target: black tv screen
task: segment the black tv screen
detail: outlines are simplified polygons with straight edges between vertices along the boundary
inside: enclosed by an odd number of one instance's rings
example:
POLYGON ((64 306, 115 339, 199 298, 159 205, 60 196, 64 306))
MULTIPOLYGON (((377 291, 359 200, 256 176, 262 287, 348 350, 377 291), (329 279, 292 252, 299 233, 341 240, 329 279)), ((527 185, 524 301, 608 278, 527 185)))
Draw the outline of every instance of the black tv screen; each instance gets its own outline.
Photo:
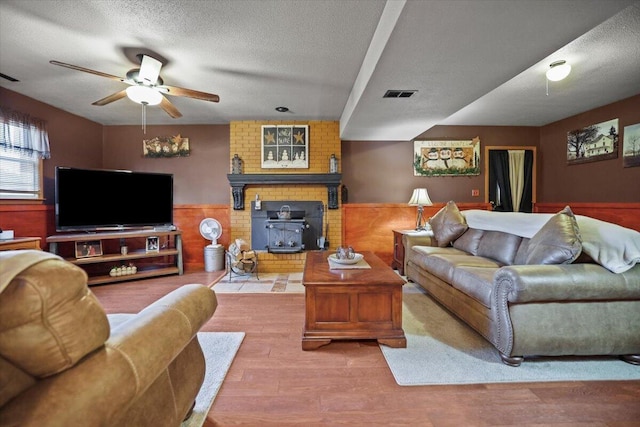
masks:
POLYGON ((71 231, 129 229, 153 227, 167 227, 173 224, 173 174, 137 172, 118 170, 103 170, 56 167, 55 186, 55 214, 57 231, 71 231))

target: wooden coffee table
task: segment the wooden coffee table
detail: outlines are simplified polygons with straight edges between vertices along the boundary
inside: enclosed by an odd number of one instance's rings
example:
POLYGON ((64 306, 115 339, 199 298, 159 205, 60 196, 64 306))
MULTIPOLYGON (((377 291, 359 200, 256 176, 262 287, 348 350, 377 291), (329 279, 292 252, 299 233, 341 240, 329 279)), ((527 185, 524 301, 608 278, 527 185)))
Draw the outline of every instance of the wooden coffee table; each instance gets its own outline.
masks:
POLYGON ((327 257, 333 252, 323 251, 309 251, 306 255, 306 259, 302 282, 305 287, 305 323, 302 341, 302 350, 312 350, 327 344, 334 340, 376 339, 379 343, 394 347, 406 348, 406 340, 402 326, 402 287, 405 281, 372 252, 362 252, 364 259, 371 267, 370 269, 330 269, 327 257))

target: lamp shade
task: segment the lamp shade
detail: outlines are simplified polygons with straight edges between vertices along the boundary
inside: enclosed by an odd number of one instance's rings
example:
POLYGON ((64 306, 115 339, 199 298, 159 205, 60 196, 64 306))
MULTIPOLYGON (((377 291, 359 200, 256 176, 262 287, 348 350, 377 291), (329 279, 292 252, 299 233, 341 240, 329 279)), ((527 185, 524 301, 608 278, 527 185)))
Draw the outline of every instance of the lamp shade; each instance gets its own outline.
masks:
POLYGON ((553 81, 558 81, 562 80, 568 76, 571 71, 571 66, 563 60, 559 60, 554 62, 550 64, 550 69, 546 72, 546 76, 548 80, 553 81))
POLYGON ((146 86, 140 85, 129 86, 126 90, 127 96, 133 101, 140 104, 155 105, 159 104, 162 100, 162 94, 156 90, 146 86))
POLYGON ((431 206, 432 204, 430 199, 426 188, 418 188, 413 190, 413 193, 410 200, 408 204, 411 206, 431 206))

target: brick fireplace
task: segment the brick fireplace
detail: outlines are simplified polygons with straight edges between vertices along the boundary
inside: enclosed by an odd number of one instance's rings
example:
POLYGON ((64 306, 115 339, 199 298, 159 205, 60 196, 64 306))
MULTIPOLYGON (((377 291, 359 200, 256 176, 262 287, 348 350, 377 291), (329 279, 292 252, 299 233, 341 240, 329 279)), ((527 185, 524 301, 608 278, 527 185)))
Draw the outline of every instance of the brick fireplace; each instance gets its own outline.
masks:
MULTIPOLYGON (((326 210, 324 227, 329 229, 326 238, 330 242, 329 250, 334 250, 341 244, 342 228, 342 207, 339 200, 329 200, 339 185, 340 174, 329 174, 329 160, 332 153, 341 158, 341 143, 339 135, 339 121, 242 121, 230 123, 230 148, 229 171, 231 171, 232 159, 236 153, 243 160, 243 174, 253 176, 245 177, 230 177, 230 181, 234 179, 246 180, 241 193, 243 209, 232 209, 236 204, 230 190, 231 222, 231 241, 240 238, 248 242, 252 240, 251 213, 252 203, 258 194, 261 200, 267 200, 274 203, 296 200, 315 200, 328 207, 331 201, 334 208, 326 210), (309 169, 261 169, 261 125, 291 125, 309 125, 309 169), (281 179, 266 181, 253 177, 267 174, 281 179)), ((306 255, 304 251, 297 253, 271 253, 261 248, 252 248, 258 251, 259 265, 259 272, 283 272, 302 271, 306 255)))

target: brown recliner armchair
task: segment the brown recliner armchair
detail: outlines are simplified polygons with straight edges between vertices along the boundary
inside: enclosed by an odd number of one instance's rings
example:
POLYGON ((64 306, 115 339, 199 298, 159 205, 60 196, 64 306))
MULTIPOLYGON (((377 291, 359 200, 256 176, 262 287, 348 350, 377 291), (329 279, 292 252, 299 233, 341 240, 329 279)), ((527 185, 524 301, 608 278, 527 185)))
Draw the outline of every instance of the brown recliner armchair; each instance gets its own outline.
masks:
POLYGON ((0 426, 178 426, 189 413, 204 379, 205 361, 196 334, 203 324, 212 316, 217 304, 214 292, 203 285, 185 285, 160 299, 143 310, 110 327, 108 317, 87 285, 87 275, 82 269, 51 254, 39 251, 0 251, 0 426))

